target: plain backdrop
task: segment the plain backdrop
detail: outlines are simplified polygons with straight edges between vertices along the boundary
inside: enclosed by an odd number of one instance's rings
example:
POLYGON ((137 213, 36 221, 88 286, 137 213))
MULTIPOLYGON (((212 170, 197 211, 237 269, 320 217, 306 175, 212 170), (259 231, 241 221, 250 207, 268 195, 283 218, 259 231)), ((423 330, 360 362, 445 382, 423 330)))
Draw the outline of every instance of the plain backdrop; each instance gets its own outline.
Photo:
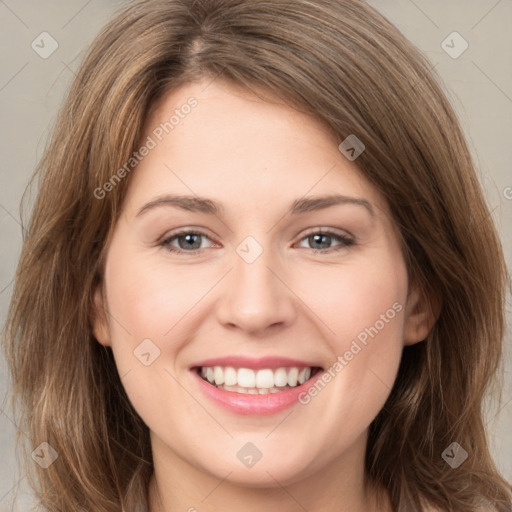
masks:
MULTIPOLYGON (((22 243, 19 207, 22 194, 47 141, 62 99, 84 55, 84 51, 106 21, 124 3, 120 0, 0 0, 0 106, 1 110, 0 159, 0 317, 3 327, 12 290, 12 282, 22 243), (45 50, 35 45, 45 37, 45 50), (51 55, 39 55, 49 50, 58 45, 51 55)), ((509 268, 512 261, 512 240, 510 224, 512 213, 512 0, 370 0, 370 4, 379 10, 425 53, 443 79, 446 91, 458 114, 479 167, 480 179, 500 233, 509 268)), ((18 458, 14 445, 15 426, 5 400, 0 403, 0 511, 10 510, 17 490, 14 510, 25 511, 32 499, 24 477, 18 475, 18 458)), ((512 397, 511 302, 508 296, 507 305, 509 324, 505 365, 505 383, 502 400, 487 415, 494 457, 506 478, 512 482, 512 397)), ((0 358, 0 390, 2 399, 9 387, 4 360, 0 358)))

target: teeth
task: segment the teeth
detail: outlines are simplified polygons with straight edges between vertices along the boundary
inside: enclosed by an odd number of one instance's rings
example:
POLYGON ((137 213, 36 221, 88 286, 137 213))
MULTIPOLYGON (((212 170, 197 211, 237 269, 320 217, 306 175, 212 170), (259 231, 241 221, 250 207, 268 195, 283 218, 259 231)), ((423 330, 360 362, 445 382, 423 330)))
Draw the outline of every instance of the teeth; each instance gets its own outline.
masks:
POLYGON ((311 374, 311 369, 309 368, 303 368, 299 373, 298 380, 300 384, 304 384, 303 383, 310 378, 311 374))
POLYGON ((297 386, 298 376, 299 370, 296 368, 291 368, 289 372, 288 373, 288 385, 291 386, 297 386))
POLYGON ((270 369, 265 369, 255 370, 247 368, 240 368, 216 366, 214 367, 201 367, 200 374, 204 379, 222 389, 228 389, 232 391, 240 389, 245 393, 256 394, 274 393, 300 385, 307 381, 311 376, 312 368, 285 367, 281 367, 274 370, 270 369))
POLYGON ((256 376, 256 387, 269 389, 274 387, 274 374, 272 370, 268 369, 264 369, 262 370, 258 370, 256 376))
POLYGON ((256 376, 254 370, 246 368, 239 368, 237 373, 237 377, 238 385, 245 388, 254 388, 256 383, 256 376))
POLYGON ((281 391, 288 389, 292 389, 291 387, 287 386, 283 388, 279 388, 275 387, 269 389, 263 388, 245 388, 237 386, 231 386, 219 385, 218 388, 233 392, 244 394, 261 394, 278 393, 281 391))
POLYGON ((214 368, 214 375, 215 383, 216 385, 220 385, 224 383, 224 372, 223 372, 221 367, 217 366, 215 367, 214 368))
POLYGON ((283 368, 278 368, 273 375, 273 377, 274 383, 276 387, 283 387, 287 385, 288 383, 288 378, 286 370, 283 368))
MULTIPOLYGON (((228 367, 224 369, 224 381, 225 385, 230 385, 230 386, 238 384, 237 383, 237 374, 236 370, 232 367, 228 367)), ((222 367, 216 367, 221 369, 222 372, 222 367)))

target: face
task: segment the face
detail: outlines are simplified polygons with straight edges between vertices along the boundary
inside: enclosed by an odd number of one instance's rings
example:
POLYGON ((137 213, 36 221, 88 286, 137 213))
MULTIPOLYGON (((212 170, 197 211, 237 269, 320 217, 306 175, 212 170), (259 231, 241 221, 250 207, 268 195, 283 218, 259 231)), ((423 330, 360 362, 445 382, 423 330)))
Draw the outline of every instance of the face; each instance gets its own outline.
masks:
POLYGON ((138 166, 132 173, 123 209, 108 246, 103 285, 96 291, 94 333, 99 342, 112 348, 117 368, 131 403, 149 428, 156 463, 216 477, 251 486, 286 485, 310 476, 362 465, 368 426, 381 410, 395 379, 403 346, 423 340, 431 326, 420 295, 410 286, 396 231, 383 198, 339 150, 338 143, 317 121, 278 102, 265 101, 223 81, 192 83, 166 96, 147 119, 138 166))

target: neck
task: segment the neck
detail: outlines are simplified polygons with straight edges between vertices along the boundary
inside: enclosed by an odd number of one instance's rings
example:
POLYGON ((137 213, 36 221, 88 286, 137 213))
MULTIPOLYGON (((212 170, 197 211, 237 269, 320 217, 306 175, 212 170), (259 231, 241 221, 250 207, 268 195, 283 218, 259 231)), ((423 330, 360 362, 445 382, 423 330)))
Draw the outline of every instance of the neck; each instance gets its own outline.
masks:
POLYGON ((151 433, 153 456, 155 470, 149 486, 149 512, 212 512, 220 510, 224 512, 259 512, 263 510, 278 510, 282 512, 295 512, 305 510, 309 512, 386 512, 392 511, 387 493, 381 489, 371 488, 364 483, 364 452, 367 436, 362 437, 345 456, 321 467, 316 467, 313 461, 304 472, 285 481, 273 478, 271 468, 263 472, 265 476, 263 482, 236 481, 236 472, 226 471, 221 475, 215 475, 189 463, 173 452, 151 433))

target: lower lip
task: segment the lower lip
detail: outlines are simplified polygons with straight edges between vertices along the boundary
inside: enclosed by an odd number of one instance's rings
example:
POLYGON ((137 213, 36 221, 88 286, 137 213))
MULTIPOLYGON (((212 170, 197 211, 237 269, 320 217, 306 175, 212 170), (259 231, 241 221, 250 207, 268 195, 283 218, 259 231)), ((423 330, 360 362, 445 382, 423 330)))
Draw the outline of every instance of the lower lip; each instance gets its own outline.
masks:
POLYGON ((278 413, 298 403, 299 403, 299 395, 308 391, 309 387, 313 386, 316 380, 321 377, 323 370, 318 371, 314 376, 304 383, 294 388, 274 393, 270 393, 262 395, 238 393, 217 388, 203 379, 196 370, 192 370, 198 382, 200 388, 207 397, 220 406, 232 412, 243 415, 266 415, 278 413))

